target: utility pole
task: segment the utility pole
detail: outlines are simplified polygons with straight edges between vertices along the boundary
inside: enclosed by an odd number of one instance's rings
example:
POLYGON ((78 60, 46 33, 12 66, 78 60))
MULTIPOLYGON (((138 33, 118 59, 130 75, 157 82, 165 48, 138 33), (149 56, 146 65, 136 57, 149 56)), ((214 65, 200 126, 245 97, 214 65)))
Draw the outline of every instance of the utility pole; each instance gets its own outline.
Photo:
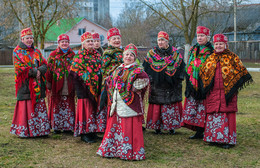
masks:
POLYGON ((236 0, 234 0, 234 5, 233 3, 234 7, 234 37, 235 49, 236 51, 236 44, 237 38, 236 40, 237 30, 236 19, 237 11, 237 7, 236 0))

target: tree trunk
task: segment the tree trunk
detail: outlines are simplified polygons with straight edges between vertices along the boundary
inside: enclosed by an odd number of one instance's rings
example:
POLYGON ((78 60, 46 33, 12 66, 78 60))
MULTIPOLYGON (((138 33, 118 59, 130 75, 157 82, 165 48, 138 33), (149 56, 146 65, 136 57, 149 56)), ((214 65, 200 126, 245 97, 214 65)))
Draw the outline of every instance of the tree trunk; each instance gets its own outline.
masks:
POLYGON ((188 54, 191 47, 191 46, 192 45, 188 44, 183 45, 185 46, 184 60, 184 61, 187 65, 188 59, 188 54))
POLYGON ((45 36, 44 34, 42 38, 41 36, 41 44, 40 49, 44 49, 45 36))

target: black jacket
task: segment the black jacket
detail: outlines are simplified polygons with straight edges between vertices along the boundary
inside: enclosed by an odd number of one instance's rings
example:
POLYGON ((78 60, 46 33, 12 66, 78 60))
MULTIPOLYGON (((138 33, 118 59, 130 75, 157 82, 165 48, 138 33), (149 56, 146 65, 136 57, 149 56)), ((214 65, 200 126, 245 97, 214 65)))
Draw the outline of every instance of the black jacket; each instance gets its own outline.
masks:
MULTIPOLYGON (((165 73, 165 69, 160 72, 156 72, 151 68, 149 63, 145 61, 143 64, 144 68, 150 79, 151 85, 151 91, 149 99, 149 103, 152 104, 171 104, 177 102, 182 101, 182 82, 184 78, 185 70, 185 64, 183 60, 182 61, 182 62, 178 68, 173 76, 170 76, 165 73)), ((162 56, 162 54, 164 55, 168 55, 166 51, 161 51, 157 53, 162 56)))

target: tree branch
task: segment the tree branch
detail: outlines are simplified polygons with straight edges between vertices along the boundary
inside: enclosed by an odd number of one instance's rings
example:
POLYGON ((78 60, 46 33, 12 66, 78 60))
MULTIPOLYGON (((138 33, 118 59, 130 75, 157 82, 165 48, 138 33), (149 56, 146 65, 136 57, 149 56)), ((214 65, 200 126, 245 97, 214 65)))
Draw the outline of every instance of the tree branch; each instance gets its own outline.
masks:
POLYGON ((20 18, 17 12, 14 8, 12 3, 11 0, 4 0, 4 1, 7 5, 8 1, 10 6, 12 10, 12 11, 17 19, 22 25, 24 28, 25 26, 23 22, 20 18))
POLYGON ((163 4, 175 18, 179 21, 183 28, 183 26, 184 26, 182 22, 178 16, 173 13, 171 9, 167 6, 163 0, 160 1, 163 3, 163 4))
POLYGON ((182 29, 184 29, 172 21, 163 14, 160 12, 159 12, 156 10, 150 5, 143 0, 139 0, 143 3, 153 11, 166 20, 177 27, 177 28, 182 29))

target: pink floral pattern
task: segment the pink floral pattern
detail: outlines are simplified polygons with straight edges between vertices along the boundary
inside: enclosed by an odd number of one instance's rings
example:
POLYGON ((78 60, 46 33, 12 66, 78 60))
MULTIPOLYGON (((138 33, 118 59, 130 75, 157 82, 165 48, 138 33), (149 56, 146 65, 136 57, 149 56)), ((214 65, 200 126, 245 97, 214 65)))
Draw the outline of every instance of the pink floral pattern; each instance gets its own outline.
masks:
POLYGON ((48 59, 48 71, 53 75, 53 79, 56 81, 58 81, 64 77, 64 76, 68 76, 69 70, 70 72, 70 67, 74 56, 75 54, 71 48, 70 47, 67 53, 63 53, 63 51, 58 47, 56 50, 51 53, 48 59))
POLYGON ((84 82, 95 99, 97 101, 100 88, 99 87, 99 78, 101 78, 101 76, 97 76, 101 74, 101 61, 100 54, 95 50, 92 51, 88 50, 83 49, 79 50, 78 54, 74 56, 72 64, 70 70, 78 75, 84 82))

